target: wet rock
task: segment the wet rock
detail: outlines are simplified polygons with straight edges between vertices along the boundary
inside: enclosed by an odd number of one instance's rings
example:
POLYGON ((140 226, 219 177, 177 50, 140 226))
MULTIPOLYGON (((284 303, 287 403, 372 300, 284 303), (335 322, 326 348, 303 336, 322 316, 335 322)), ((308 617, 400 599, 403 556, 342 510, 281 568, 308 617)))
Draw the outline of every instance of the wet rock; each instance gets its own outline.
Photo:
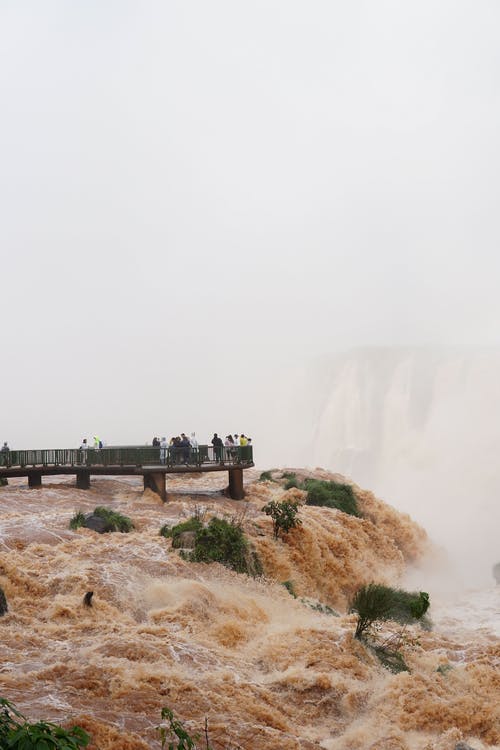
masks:
POLYGON ((0 616, 2 616, 8 611, 8 607, 6 598, 3 590, 0 586, 0 616))
POLYGON ((497 584, 500 584, 500 561, 493 566, 492 572, 497 584))
POLYGON ((455 750, 476 750, 473 748, 468 744, 466 742, 460 741, 455 746, 455 750))
POLYGON ((85 521, 84 526, 101 534, 110 531, 110 527, 108 522, 102 518, 93 514, 90 514, 85 517, 85 521))
POLYGON ((172 541, 172 548, 194 549, 195 545, 196 535, 196 531, 184 531, 174 537, 172 541))
POLYGON ((3 486, 7 486, 8 484, 8 479, 3 477, 0 477, 0 487, 3 486))

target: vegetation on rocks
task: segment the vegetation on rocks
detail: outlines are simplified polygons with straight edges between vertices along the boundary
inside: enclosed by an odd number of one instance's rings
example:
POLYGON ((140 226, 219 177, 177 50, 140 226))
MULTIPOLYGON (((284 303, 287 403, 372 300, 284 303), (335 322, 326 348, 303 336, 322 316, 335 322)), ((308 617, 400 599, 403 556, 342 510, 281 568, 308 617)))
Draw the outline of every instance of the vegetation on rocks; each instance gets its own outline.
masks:
POLYGON ((284 489, 287 490, 297 488, 307 492, 306 504, 316 506, 335 508, 345 513, 358 517, 361 515, 357 505, 357 500, 351 485, 330 480, 329 481, 312 478, 306 478, 302 483, 298 480, 297 475, 293 472, 284 472, 280 478, 285 480, 284 489))
POLYGON ((172 546, 177 548, 180 536, 183 532, 192 531, 196 532, 203 528, 203 523, 197 516, 193 516, 185 521, 170 527, 167 525, 162 526, 159 533, 166 538, 172 538, 172 546))
POLYGON ((273 500, 266 504, 261 510, 272 517, 273 525, 273 530, 274 538, 278 539, 280 534, 287 534, 291 529, 301 525, 302 521, 298 517, 298 503, 289 501, 278 502, 273 500))
POLYGON ((430 606, 429 595, 425 592, 408 592, 402 589, 396 589, 379 584, 371 583, 360 588, 356 593, 351 603, 349 612, 357 612, 358 616, 355 637, 361 639, 364 635, 376 621, 384 621, 391 620, 403 624, 415 623, 424 616, 430 606))
POLYGON ((0 747, 12 750, 79 750, 86 747, 90 743, 90 738, 83 729, 77 726, 67 730, 53 723, 42 721, 34 723, 29 723, 24 715, 17 710, 8 700, 0 697, 0 747))
POLYGON ((0 487, 9 485, 8 484, 8 479, 4 477, 0 477, 0 487))
POLYGON ((408 624, 413 624, 423 619, 430 605, 429 596, 426 592, 410 592, 373 583, 361 587, 354 596, 349 611, 358 613, 355 637, 361 640, 365 640, 384 666, 393 672, 409 671, 401 653, 403 646, 408 645, 410 640, 407 636, 405 629, 408 624), (380 624, 380 623, 390 620, 403 625, 402 629, 381 641, 375 631, 380 624))
MULTIPOLYGON (((104 532, 117 532, 127 533, 135 528, 133 523, 130 518, 108 508, 98 505, 90 516, 96 516, 104 521, 104 532)), ((85 527, 89 517, 79 510, 70 521, 70 528, 74 530, 80 527, 85 527)))
POLYGON ((195 562, 218 562, 240 573, 246 573, 253 576, 262 575, 262 566, 256 553, 246 538, 242 529, 238 524, 214 517, 207 526, 196 531, 195 546, 193 551, 190 555, 190 559, 195 562))
POLYGON ((274 481, 272 476, 271 471, 265 471, 261 473, 258 481, 260 482, 265 481, 274 481))
POLYGON ((335 508, 345 513, 358 517, 360 516, 355 495, 350 485, 336 482, 313 479, 306 479, 303 488, 308 492, 306 503, 309 505, 335 508))
POLYGON ((282 475, 282 479, 286 479, 284 487, 286 490, 294 488, 301 488, 300 484, 295 473, 291 472, 284 472, 282 475))
POLYGON ((282 584, 293 598, 297 598, 297 596, 293 582, 294 581, 288 580, 282 582, 282 584))

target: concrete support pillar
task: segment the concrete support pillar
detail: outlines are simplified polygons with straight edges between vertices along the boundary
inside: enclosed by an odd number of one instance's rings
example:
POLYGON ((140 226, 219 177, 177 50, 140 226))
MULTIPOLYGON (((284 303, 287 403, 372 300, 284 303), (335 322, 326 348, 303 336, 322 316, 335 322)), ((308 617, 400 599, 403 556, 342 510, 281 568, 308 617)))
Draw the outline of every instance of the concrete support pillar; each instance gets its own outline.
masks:
POLYGON ((236 500, 240 500, 244 499, 245 495, 243 484, 243 470, 240 468, 233 468, 228 471, 229 479, 228 494, 231 498, 236 500))
POLYGON ((42 477, 40 473, 36 472, 29 472, 28 475, 28 484, 30 489, 34 488, 38 488, 42 486, 42 477))
POLYGON ((86 470, 78 470, 76 473, 76 487, 79 489, 83 489, 85 490, 90 489, 90 471, 86 470))
POLYGON ((150 489, 154 492, 158 494, 165 503, 167 498, 166 493, 166 478, 165 473, 161 472, 148 472, 143 475, 144 481, 144 489, 150 489))

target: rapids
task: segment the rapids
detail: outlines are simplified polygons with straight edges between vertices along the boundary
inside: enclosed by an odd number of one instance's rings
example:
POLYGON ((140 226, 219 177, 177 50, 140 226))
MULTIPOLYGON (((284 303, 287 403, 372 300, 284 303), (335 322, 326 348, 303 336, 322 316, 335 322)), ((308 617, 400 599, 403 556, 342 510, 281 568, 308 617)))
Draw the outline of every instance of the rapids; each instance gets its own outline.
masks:
MULTIPOLYGON (((165 505, 135 479, 93 479, 91 491, 78 490, 67 481, 47 481, 40 490, 29 490, 22 479, 0 489, 0 581, 10 609, 0 620, 3 654, 0 669, 0 692, 32 720, 43 718, 62 723, 78 723, 92 735, 92 750, 160 748, 157 731, 161 706, 169 706, 192 732, 202 732, 206 716, 213 749, 306 750, 452 750, 461 738, 478 750, 499 746, 498 703, 500 689, 498 632, 491 625, 498 613, 499 586, 453 602, 440 597, 431 608, 434 630, 413 629, 404 655, 412 673, 391 674, 353 637, 355 617, 346 613, 350 596, 364 582, 398 583, 415 570, 425 589, 425 562, 432 568, 433 551, 423 530, 408 517, 356 486, 355 491, 364 516, 361 520, 328 508, 301 507, 302 526, 291 531, 285 542, 272 539, 271 522, 260 510, 269 499, 285 497, 279 483, 257 482, 258 471, 247 471, 247 501, 233 502, 220 494, 221 477, 168 477, 169 500, 165 505), (158 532, 162 525, 187 518, 197 506, 209 515, 238 516, 262 561, 266 576, 255 580, 220 566, 187 563, 158 532), (77 510, 88 512, 98 505, 106 505, 131 517, 137 529, 129 534, 98 534, 86 529, 68 530, 69 520, 77 510), (82 599, 87 590, 94 590, 93 608, 84 607, 82 599), (291 580, 298 597, 294 599, 282 584, 291 580), (325 605, 338 611, 339 616, 328 614, 325 605)), ((304 493, 294 488, 285 494, 302 502, 304 493)), ((317 469, 314 477, 336 476, 317 469)))

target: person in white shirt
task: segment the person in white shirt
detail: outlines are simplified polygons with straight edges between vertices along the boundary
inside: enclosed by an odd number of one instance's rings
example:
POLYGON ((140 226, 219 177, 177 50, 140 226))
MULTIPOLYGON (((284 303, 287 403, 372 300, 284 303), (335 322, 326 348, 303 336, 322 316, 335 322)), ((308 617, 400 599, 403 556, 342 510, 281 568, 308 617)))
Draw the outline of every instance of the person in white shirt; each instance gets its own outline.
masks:
POLYGON ((88 447, 87 439, 83 439, 80 448, 81 452, 82 450, 81 457, 81 461, 82 465, 87 463, 88 449, 89 445, 88 447))
POLYGON ((166 437, 162 437, 160 443, 160 460, 162 464, 164 464, 166 459, 166 455, 167 443, 166 437))

